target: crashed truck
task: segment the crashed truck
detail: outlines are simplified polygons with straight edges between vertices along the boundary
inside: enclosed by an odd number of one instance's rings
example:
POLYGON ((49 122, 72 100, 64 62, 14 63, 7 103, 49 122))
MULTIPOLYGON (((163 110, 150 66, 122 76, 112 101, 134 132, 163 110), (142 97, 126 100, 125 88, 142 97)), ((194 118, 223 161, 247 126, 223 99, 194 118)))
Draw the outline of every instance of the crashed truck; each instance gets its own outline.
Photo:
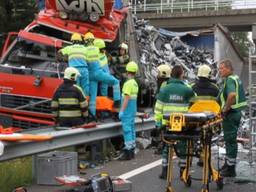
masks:
POLYGON ((68 64, 59 62, 56 58, 58 50, 67 45, 71 44, 70 39, 71 35, 75 32, 82 34, 82 35, 89 31, 93 33, 95 37, 103 39, 106 43, 108 49, 113 49, 118 48, 119 43, 124 41, 128 11, 127 7, 117 9, 113 8, 113 0, 50 0, 45 2, 45 9, 40 11, 31 23, 23 29, 18 32, 9 32, 2 49, 0 64, 0 124, 5 127, 11 127, 17 130, 27 128, 32 128, 55 125, 51 113, 50 102, 55 90, 62 82, 63 74, 64 70, 68 64))
MULTIPOLYGON (((56 87, 62 83, 63 72, 67 64, 56 60, 57 51, 62 47, 70 44, 70 37, 73 32, 77 32, 83 34, 89 31, 93 32, 97 38, 103 38, 107 44, 108 53, 110 53, 117 48, 120 42, 127 41, 129 45, 131 58, 138 62, 140 70, 137 79, 139 83, 140 89, 138 104, 143 109, 152 107, 155 99, 156 89, 156 68, 159 64, 167 62, 173 65, 176 63, 183 64, 189 75, 192 71, 196 70, 196 65, 194 68, 190 67, 190 63, 184 59, 184 55, 188 55, 189 51, 184 52, 177 41, 176 44, 179 48, 172 47, 173 55, 168 48, 174 45, 166 46, 166 42, 179 38, 186 50, 206 48, 215 57, 211 63, 223 57, 231 55, 238 60, 234 62, 238 64, 235 68, 236 72, 241 71, 242 65, 242 60, 232 43, 232 42, 220 28, 210 31, 206 33, 198 31, 194 32, 186 32, 180 35, 164 30, 157 30, 138 20, 133 20, 126 7, 118 10, 112 8, 112 0, 107 0, 103 1, 75 0, 70 1, 66 0, 52 0, 46 2, 46 8, 40 12, 34 20, 25 29, 21 30, 17 33, 11 32, 8 36, 2 49, 2 53, 0 63, 0 124, 6 127, 11 127, 16 130, 41 127, 54 125, 53 117, 51 113, 50 102, 56 87), (218 47, 218 53, 212 53, 218 47), (170 59, 170 55, 175 56, 170 59)), ((96 106, 97 110, 102 110, 96 106)), ((191 78, 195 77, 190 75, 191 78)))

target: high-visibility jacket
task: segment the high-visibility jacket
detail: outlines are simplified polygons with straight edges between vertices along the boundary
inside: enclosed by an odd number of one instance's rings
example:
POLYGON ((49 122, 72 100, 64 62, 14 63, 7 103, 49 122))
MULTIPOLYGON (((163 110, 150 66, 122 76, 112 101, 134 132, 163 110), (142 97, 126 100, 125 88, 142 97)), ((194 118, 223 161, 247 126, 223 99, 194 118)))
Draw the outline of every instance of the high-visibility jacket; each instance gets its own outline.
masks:
POLYGON ((236 75, 229 75, 224 81, 223 87, 220 94, 221 108, 222 108, 225 106, 227 98, 229 94, 229 93, 234 92, 236 93, 236 98, 235 105, 234 103, 231 107, 231 109, 240 111, 240 110, 244 109, 247 105, 246 99, 242 83, 238 76, 236 75))
POLYGON ((79 118, 83 118, 88 116, 88 110, 87 112, 88 104, 88 103, 82 90, 79 86, 75 85, 75 82, 64 78, 64 82, 56 90, 52 99, 51 105, 54 116, 60 121, 64 119, 78 118, 79 119, 79 125, 81 121, 79 118))
POLYGON ((161 89, 160 90, 155 106, 154 112, 155 114, 155 121, 160 123, 161 121, 162 125, 166 125, 167 121, 163 118, 166 116, 170 116, 172 114, 170 113, 178 112, 182 113, 187 112, 189 107, 190 101, 194 96, 194 92, 193 92, 192 88, 188 87, 182 80, 175 79, 174 78, 170 79, 165 87, 161 89))
POLYGON ((100 58, 99 59, 101 68, 102 67, 103 67, 107 65, 108 65, 108 59, 105 53, 100 53, 100 58))
POLYGON ((101 69, 100 63, 99 58, 100 60, 100 52, 99 48, 93 45, 90 45, 86 47, 86 53, 85 51, 86 59, 87 63, 88 61, 88 68, 90 72, 94 72, 101 69))
POLYGON ((86 61, 86 57, 85 53, 86 51, 86 47, 83 45, 79 44, 75 44, 73 45, 67 46, 61 49, 60 52, 64 55, 68 55, 69 65, 71 67, 82 67, 87 66, 86 61))
POLYGON ((198 100, 217 100, 217 98, 219 94, 219 90, 218 86, 214 83, 210 81, 210 79, 203 77, 199 77, 199 79, 194 83, 191 86, 193 90, 196 94, 196 95, 193 100, 194 102, 198 100))

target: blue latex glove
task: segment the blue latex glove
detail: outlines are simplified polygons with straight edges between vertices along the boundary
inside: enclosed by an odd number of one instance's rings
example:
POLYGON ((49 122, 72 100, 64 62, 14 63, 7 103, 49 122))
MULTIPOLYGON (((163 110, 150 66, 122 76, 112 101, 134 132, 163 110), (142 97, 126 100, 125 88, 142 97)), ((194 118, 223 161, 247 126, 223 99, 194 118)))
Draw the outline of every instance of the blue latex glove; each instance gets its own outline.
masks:
POLYGON ((157 121, 156 123, 155 121, 155 125, 157 129, 159 129, 163 126, 162 125, 161 121, 157 121))
POLYGON ((119 119, 121 120, 123 118, 124 112, 120 111, 118 115, 119 119))

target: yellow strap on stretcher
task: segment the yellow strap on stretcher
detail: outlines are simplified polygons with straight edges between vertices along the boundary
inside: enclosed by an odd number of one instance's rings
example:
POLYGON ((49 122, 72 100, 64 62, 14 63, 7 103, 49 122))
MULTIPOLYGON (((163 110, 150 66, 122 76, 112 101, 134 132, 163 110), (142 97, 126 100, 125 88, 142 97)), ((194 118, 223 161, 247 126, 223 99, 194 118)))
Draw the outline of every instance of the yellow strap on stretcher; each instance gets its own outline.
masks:
POLYGON ((184 127, 185 123, 185 118, 183 114, 181 113, 173 113, 172 115, 171 113, 170 120, 170 127, 169 131, 180 132, 182 131, 182 127, 184 127))

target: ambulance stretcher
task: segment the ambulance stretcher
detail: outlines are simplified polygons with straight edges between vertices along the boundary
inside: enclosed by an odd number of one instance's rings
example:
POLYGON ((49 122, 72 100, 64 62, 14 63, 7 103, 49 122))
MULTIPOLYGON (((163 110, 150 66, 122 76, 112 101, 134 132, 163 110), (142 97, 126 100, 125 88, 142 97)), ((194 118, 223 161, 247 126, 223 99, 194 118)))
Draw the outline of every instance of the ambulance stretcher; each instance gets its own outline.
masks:
POLYGON ((217 189, 223 189, 223 179, 220 175, 219 171, 214 169, 211 160, 211 148, 212 136, 220 134, 221 129, 221 125, 222 119, 219 113, 210 112, 196 112, 200 110, 194 110, 195 112, 181 113, 172 113, 170 117, 165 117, 168 123, 165 130, 162 135, 162 140, 169 146, 168 169, 167 181, 167 185, 166 192, 175 192, 172 186, 173 168, 173 164, 172 160, 175 152, 177 156, 186 156, 186 165, 184 169, 181 169, 180 175, 180 179, 184 182, 185 186, 190 187, 192 182, 192 178, 190 174, 190 170, 192 163, 192 157, 194 156, 198 157, 203 156, 203 164, 202 185, 201 192, 209 192, 209 184, 211 180, 217 183, 217 189), (175 144, 181 140, 186 141, 187 145, 186 154, 177 154, 178 153, 175 149, 175 144), (200 141, 201 150, 197 152, 198 148, 194 145, 200 141))

